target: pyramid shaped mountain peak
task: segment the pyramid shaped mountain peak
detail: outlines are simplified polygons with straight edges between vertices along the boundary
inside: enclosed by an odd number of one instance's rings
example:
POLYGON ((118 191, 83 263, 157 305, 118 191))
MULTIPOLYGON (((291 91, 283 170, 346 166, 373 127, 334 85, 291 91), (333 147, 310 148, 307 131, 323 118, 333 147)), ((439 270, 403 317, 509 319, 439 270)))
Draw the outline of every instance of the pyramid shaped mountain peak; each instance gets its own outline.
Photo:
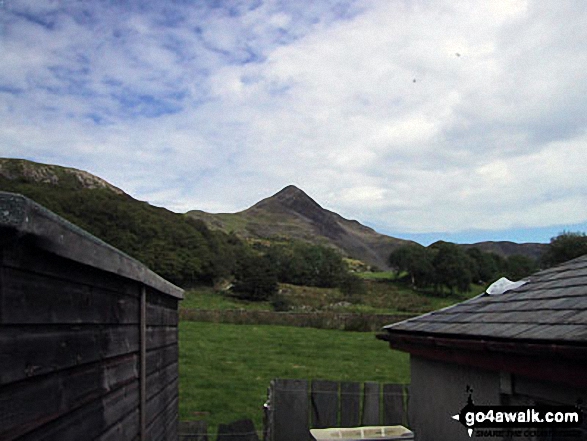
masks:
POLYGON ((323 211, 322 207, 302 190, 294 185, 288 185, 274 195, 262 200, 253 206, 252 208, 276 211, 288 210, 305 213, 309 210, 312 211, 323 211))
POLYGON ((303 195, 307 196, 307 194, 302 190, 296 186, 292 184, 290 184, 285 187, 277 193, 273 196, 275 196, 283 194, 288 195, 303 195))

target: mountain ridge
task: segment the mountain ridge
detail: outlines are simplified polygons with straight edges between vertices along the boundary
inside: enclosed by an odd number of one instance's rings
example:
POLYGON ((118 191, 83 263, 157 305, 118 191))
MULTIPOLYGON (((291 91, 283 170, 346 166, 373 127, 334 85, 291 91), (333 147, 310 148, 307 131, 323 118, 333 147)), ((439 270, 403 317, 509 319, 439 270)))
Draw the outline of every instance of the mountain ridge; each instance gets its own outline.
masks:
MULTIPOLYGON (((347 255, 382 269, 388 269, 388 256, 396 247, 415 242, 379 233, 355 220, 349 220, 332 211, 324 208, 302 190, 294 185, 288 185, 273 195, 263 199, 245 210, 235 213, 213 214, 197 210, 190 211, 186 214, 203 221, 213 228, 219 228, 227 232, 231 231, 244 238, 253 239, 267 239, 283 237, 330 245, 347 255)), ((536 259, 540 257, 545 244, 533 243, 519 244, 507 241, 486 241, 473 244, 458 244, 464 248, 476 247, 485 252, 492 252, 504 257, 519 254, 536 259)))
MULTIPOLYGON (((398 246, 415 242, 382 234, 356 220, 347 219, 338 214, 323 207, 302 190, 294 185, 288 185, 276 193, 261 200, 245 210, 235 213, 208 213, 201 210, 192 210, 184 214, 191 218, 201 220, 210 228, 233 233, 245 240, 299 240, 321 245, 331 246, 345 255, 382 269, 388 268, 387 260, 390 253, 398 246)), ((43 164, 21 159, 0 158, 0 179, 51 185, 69 189, 106 189, 118 195, 133 199, 121 189, 96 176, 81 170, 55 165, 43 164)), ((504 241, 488 241, 474 244, 459 244, 466 248, 477 247, 486 252, 494 252, 506 257, 515 254, 521 254, 537 259, 546 245, 533 243, 521 244, 504 241)))

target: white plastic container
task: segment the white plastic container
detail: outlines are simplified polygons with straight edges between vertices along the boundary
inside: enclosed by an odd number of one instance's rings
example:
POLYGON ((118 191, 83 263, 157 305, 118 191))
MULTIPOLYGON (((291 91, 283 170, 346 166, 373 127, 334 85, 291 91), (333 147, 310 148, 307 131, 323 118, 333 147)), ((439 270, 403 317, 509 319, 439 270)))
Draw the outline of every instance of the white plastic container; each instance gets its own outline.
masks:
POLYGON ((330 441, 343 440, 347 441, 362 440, 380 441, 385 440, 413 440, 414 436, 413 432, 401 425, 395 426, 369 426, 349 428, 337 428, 315 429, 310 430, 312 436, 318 441, 330 441))

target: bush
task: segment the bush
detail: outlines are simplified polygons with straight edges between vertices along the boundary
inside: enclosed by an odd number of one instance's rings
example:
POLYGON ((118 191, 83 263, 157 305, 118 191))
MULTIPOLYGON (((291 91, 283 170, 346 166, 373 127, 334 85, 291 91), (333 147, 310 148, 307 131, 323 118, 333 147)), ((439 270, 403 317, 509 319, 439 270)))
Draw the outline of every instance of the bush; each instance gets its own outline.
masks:
POLYGON ((241 259, 238 264, 235 273, 235 281, 232 289, 238 297, 248 300, 259 301, 266 301, 276 294, 278 289, 277 276, 269 259, 265 256, 250 255, 241 259))

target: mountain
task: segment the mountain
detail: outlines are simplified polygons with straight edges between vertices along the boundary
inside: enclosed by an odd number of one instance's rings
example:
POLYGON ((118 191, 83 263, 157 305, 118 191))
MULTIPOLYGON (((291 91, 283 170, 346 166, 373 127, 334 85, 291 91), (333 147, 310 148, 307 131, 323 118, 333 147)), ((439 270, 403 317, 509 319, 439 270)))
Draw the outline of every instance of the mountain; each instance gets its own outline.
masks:
MULTIPOLYGON (((297 187, 290 185, 272 196, 262 200, 246 210, 236 213, 212 214, 197 210, 187 212, 188 216, 205 221, 209 227, 235 233, 239 237, 253 239, 274 239, 285 238, 301 240, 314 243, 332 246, 344 254, 380 268, 388 268, 387 259, 392 250, 400 246, 413 242, 380 234, 354 220, 346 219, 336 213, 323 208, 318 203, 297 187)), ((545 244, 531 243, 520 244, 504 241, 500 242, 485 242, 459 245, 465 248, 478 247, 481 251, 495 253, 504 257, 518 254, 537 259, 543 252, 545 244)))
MULTIPOLYGON (((383 269, 388 267, 387 260, 391 251, 397 247, 412 242, 378 233, 372 229, 324 208, 299 188, 292 185, 238 213, 214 214, 194 210, 182 215, 138 201, 108 182, 85 171, 54 165, 42 164, 20 159, 0 158, 0 190, 22 193, 145 263, 169 278, 182 283, 185 278, 172 275, 179 265, 184 273, 191 271, 195 274, 212 274, 219 263, 210 263, 210 254, 219 255, 213 251, 217 241, 223 250, 228 239, 221 234, 234 232, 236 236, 245 239, 294 239, 333 247, 348 256, 383 269), (200 262, 188 253, 180 253, 185 236, 205 235, 201 242, 207 247, 200 262), (213 238, 208 229, 219 232, 213 238), (182 254, 181 263, 176 258, 178 254, 182 254)), ((518 244, 510 242, 483 242, 462 247, 475 246, 486 252, 494 252, 506 257, 516 253, 535 258, 543 252, 544 244, 518 244)))
POLYGON ((304 192, 291 184, 272 196, 262 200, 246 210, 232 214, 211 214, 196 210, 186 213, 190 216, 204 221, 211 227, 233 232, 241 237, 259 239, 278 239, 282 238, 302 240, 313 243, 332 246, 344 254, 380 268, 388 268, 387 259, 393 249, 411 242, 380 234, 354 220, 348 220, 337 214, 322 207, 304 192))

